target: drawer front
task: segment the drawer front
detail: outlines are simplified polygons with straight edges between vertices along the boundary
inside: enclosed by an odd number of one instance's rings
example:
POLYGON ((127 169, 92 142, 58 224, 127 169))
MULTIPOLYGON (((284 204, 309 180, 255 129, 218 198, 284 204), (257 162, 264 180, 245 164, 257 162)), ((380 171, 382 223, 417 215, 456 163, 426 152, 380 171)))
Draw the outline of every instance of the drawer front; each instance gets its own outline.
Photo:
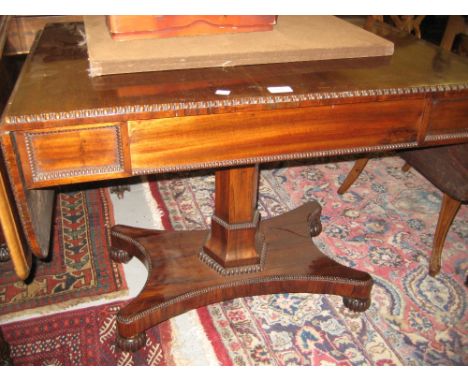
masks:
POLYGON ((127 140, 126 127, 119 124, 105 125, 82 126, 67 128, 42 129, 15 133, 15 138, 27 187, 38 187, 120 177, 131 174, 127 140))
POLYGON ((396 145, 416 142, 425 100, 417 99, 408 101, 389 101, 374 103, 349 104, 254 112, 245 112, 200 116, 190 116, 129 122, 128 128, 133 170, 135 174, 148 172, 170 171, 187 168, 207 167, 277 160, 305 156, 310 152, 325 151, 331 154, 352 152, 354 148, 369 148, 396 145))
POLYGON ((430 115, 430 119, 426 139, 429 140, 433 139, 438 135, 442 136, 457 135, 461 136, 465 135, 465 138, 468 138, 468 98, 464 98, 462 99, 454 99, 438 100, 434 102, 430 115))

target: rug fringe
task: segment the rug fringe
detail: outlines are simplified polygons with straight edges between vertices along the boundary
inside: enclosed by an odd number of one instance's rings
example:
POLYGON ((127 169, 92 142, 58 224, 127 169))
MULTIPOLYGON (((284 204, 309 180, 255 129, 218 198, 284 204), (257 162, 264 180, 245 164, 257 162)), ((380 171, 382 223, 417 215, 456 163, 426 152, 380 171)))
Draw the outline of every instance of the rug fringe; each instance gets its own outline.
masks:
POLYGON ((46 316, 59 313, 66 311, 76 310, 93 306, 99 305, 104 302, 106 303, 126 300, 122 298, 129 295, 128 289, 126 289, 99 296, 80 298, 75 299, 35 308, 27 309, 18 312, 14 312, 3 315, 0 316, 0 324, 8 324, 6 323, 21 321, 42 316, 46 316))

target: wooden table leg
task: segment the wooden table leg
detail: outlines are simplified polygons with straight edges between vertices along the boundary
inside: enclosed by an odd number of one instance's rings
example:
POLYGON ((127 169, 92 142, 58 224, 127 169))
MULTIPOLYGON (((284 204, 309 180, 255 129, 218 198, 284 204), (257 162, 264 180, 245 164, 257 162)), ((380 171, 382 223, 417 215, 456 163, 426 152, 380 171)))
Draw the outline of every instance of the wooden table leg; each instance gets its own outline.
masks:
POLYGON ((148 268, 149 275, 146 285, 138 296, 120 311, 117 317, 117 345, 125 351, 136 351, 146 343, 145 330, 172 317, 198 307, 239 297, 280 293, 323 293, 343 296, 345 306, 360 312, 369 307, 372 282, 370 275, 344 266, 322 254, 312 242, 311 237, 319 234, 321 230, 320 217, 321 208, 317 202, 311 202, 280 216, 261 222, 256 209, 258 174, 258 166, 245 167, 216 171, 215 209, 211 229, 207 231, 178 231, 170 232, 142 229, 119 225, 112 228, 112 257, 119 261, 127 261, 133 256, 138 257, 148 268))
POLYGON ((264 242, 262 236, 258 234, 259 214, 256 208, 258 181, 258 165, 227 170, 220 170, 215 173, 215 186, 216 192, 214 213, 211 224, 211 232, 201 252, 201 259, 215 270, 225 275, 249 271, 260 270, 264 251, 264 242))

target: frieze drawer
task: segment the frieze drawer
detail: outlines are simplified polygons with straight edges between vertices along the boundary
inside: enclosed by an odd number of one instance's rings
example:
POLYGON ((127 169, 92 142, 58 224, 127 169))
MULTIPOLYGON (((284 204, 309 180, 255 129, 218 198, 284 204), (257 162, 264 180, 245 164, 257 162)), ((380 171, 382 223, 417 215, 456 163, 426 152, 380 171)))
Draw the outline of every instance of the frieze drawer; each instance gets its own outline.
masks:
POLYGON ((439 141, 451 139, 465 139, 468 135, 468 98, 454 98, 435 101, 432 107, 426 139, 426 142, 430 143, 434 141, 439 141))
POLYGON ((116 124, 98 125, 34 130, 15 133, 15 139, 20 156, 23 171, 27 186, 33 188, 63 184, 68 184, 86 181, 91 181, 95 178, 106 179, 123 177, 131 174, 130 163, 128 149, 126 125, 116 124))
POLYGON ((377 151, 388 149, 413 147, 416 143, 425 101, 421 99, 403 101, 390 101, 371 103, 365 103, 260 111, 229 113, 222 115, 206 115, 165 118, 153 120, 130 121, 128 127, 133 174, 139 174, 209 167, 228 166, 279 160, 285 160, 318 155, 322 156, 354 153, 362 151, 364 147, 377 151))

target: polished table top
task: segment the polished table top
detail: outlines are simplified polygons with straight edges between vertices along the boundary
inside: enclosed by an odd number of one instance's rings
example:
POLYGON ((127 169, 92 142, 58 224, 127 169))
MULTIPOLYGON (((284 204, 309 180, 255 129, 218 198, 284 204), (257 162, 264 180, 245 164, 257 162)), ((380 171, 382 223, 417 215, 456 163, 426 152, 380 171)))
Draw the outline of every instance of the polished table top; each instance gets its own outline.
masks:
POLYGON ((101 121, 167 117, 180 115, 222 113, 245 110, 255 110, 305 106, 341 102, 366 101, 400 99, 409 92, 417 98, 426 93, 441 95, 448 91, 468 92, 468 59, 447 52, 429 43, 415 39, 403 32, 397 32, 385 25, 375 25, 375 32, 395 43, 395 54, 389 57, 335 60, 293 63, 125 74, 92 78, 88 76, 87 48, 83 41, 83 26, 79 24, 55 24, 45 29, 38 44, 28 59, 11 101, 3 118, 4 130, 24 129, 28 127, 50 125, 59 120, 61 125, 75 123, 78 118, 84 123, 91 119, 95 122, 101 121), (271 86, 291 86, 293 93, 273 95, 266 88, 271 86), (218 89, 230 90, 230 96, 215 95, 218 89))

